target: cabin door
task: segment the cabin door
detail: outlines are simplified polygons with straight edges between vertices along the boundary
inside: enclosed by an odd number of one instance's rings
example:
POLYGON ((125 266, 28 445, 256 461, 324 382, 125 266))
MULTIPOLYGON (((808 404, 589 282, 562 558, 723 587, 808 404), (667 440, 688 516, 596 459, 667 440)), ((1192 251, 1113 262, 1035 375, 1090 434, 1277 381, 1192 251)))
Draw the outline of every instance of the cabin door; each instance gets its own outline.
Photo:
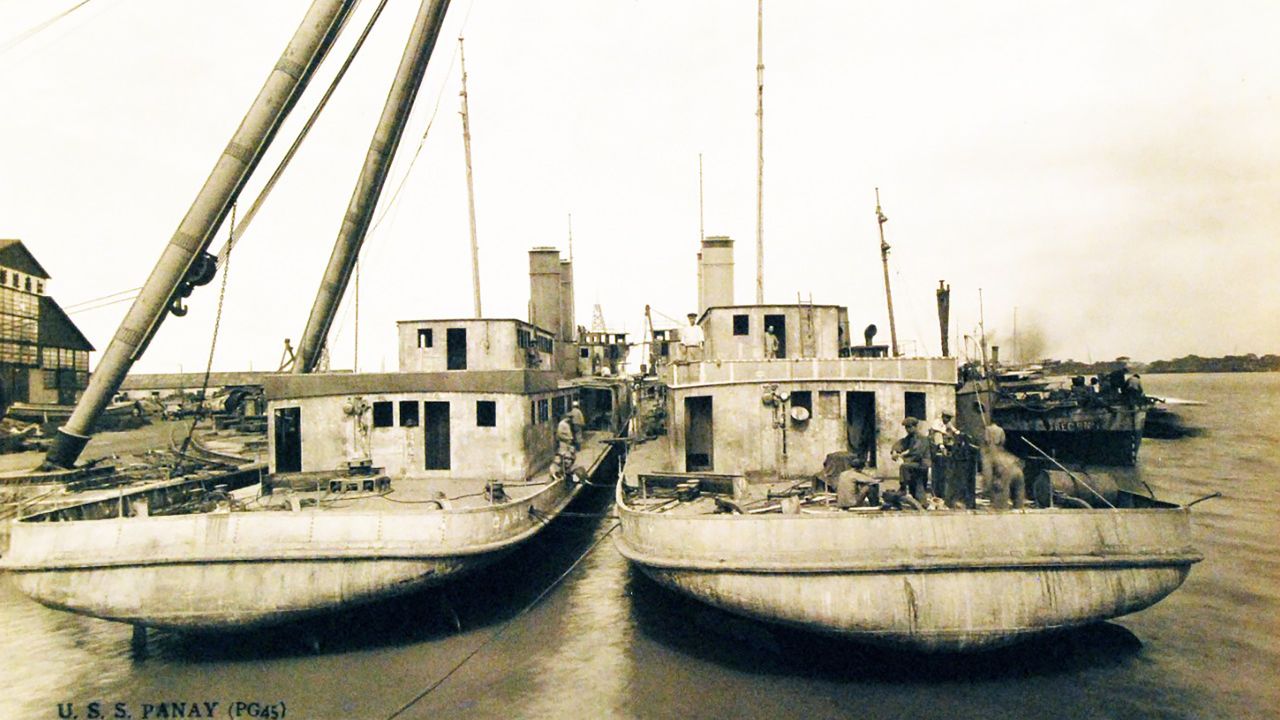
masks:
POLYGON ((449 402, 424 402, 424 415, 423 419, 425 446, 425 470, 449 470, 451 460, 449 402))
POLYGON ((714 468, 713 459, 714 441, 712 419, 712 398, 707 396, 685 398, 685 422, 686 472, 710 471, 714 468))
POLYGON ((274 413, 275 473, 299 472, 301 468, 300 408, 296 407, 278 408, 274 413))
POLYGON ((446 332, 446 342, 447 370, 467 370, 467 341, 465 328, 449 328, 446 332))
POLYGON ((764 315, 765 332, 773 335, 777 341, 777 349, 776 358, 787 358, 786 338, 787 336, 786 329, 785 315, 770 315, 764 315))
POLYGON ((875 392, 852 391, 846 393, 846 434, 849 451, 856 457, 863 459, 867 467, 874 467, 876 463, 877 429, 876 424, 875 392))

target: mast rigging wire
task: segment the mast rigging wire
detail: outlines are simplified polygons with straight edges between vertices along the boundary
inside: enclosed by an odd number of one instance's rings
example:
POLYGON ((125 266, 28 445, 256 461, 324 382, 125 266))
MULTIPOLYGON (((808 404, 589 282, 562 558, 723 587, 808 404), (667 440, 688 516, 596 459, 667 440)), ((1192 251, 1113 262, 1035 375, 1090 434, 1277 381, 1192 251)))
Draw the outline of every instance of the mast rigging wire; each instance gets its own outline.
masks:
POLYGON ((0 45, 0 57, 5 54, 77 10, 87 4, 91 0, 82 0, 76 4, 47 20, 14 36, 0 45))
MULTIPOLYGON (((388 0, 380 0, 361 34, 314 109, 275 169, 254 200, 246 214, 230 234, 227 242, 216 255, 219 270, 227 263, 232 246, 242 237, 314 125, 368 37, 386 5, 388 0)), ((71 314, 97 309, 133 299, 142 288, 141 286, 73 304, 64 309, 71 314), (128 293, 128 296, 98 305, 94 303, 128 293)), ((349 20, 349 15, 343 20, 344 24, 349 20)), ((84 0, 78 7, 89 0, 84 0)))
MULTIPOLYGON (((361 249, 361 254, 371 249, 378 238, 376 231, 386 217, 397 205, 398 199, 407 182, 422 151, 435 120, 458 54, 455 47, 455 52, 452 54, 430 116, 415 151, 392 193, 381 206, 377 216, 371 224, 361 249)), ((341 332, 351 311, 352 304, 344 301, 329 337, 324 346, 330 346, 341 336, 341 332)), ((474 6, 474 2, 469 5, 459 29, 459 34, 464 33, 471 11, 474 6)))
MULTIPOLYGON (((199 403, 187 435, 182 444, 180 454, 185 454, 192 439, 196 426, 204 416, 206 399, 219 329, 229 272, 229 253, 227 257, 228 262, 223 271, 206 368, 198 397, 199 403)), ((237 206, 234 202, 231 209, 228 233, 233 234, 235 230, 235 218, 237 206)), ((228 237, 228 247, 234 244, 234 237, 228 237)))
POLYGON ((242 237, 298 150, 329 101, 367 39, 388 1, 380 0, 363 30, 329 85, 285 154, 224 246, 217 254, 217 264, 220 269, 227 261, 233 244, 242 237))

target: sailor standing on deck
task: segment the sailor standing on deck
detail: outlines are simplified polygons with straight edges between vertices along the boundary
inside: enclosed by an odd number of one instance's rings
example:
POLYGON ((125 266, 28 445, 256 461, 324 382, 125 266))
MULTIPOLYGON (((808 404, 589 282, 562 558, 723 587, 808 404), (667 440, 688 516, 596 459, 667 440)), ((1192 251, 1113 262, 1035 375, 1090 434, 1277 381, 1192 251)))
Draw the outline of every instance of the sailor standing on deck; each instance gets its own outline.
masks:
POLYGON ((764 336, 765 350, 765 359, 773 359, 778 357, 779 343, 774 327, 771 325, 766 328, 764 336))
POLYGON ((585 428, 585 420, 584 415, 580 408, 580 401, 575 398, 572 402, 571 409, 567 416, 572 426, 575 450, 580 450, 582 446, 583 435, 585 428))
POLYGON ((568 413, 559 420, 556 429, 557 450, 553 469, 560 477, 569 477, 575 462, 577 451, 575 443, 573 426, 568 413))
POLYGON ((956 465, 953 461, 960 435, 958 428, 954 425, 954 413, 949 410, 942 410, 940 419, 935 419, 929 426, 929 443, 931 459, 932 487, 935 495, 944 498, 949 506, 954 505, 956 491, 959 487, 958 479, 954 477, 956 465))

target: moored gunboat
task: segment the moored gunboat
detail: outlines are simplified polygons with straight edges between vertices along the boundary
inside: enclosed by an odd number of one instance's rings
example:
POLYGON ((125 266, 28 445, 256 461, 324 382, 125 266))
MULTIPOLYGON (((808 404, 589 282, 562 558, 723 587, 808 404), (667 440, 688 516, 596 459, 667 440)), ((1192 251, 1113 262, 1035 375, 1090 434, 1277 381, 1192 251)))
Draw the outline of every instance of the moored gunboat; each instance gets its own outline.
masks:
POLYGON ((904 417, 934 418, 956 407, 954 359, 888 357, 882 348, 848 345, 847 313, 836 306, 734 306, 727 290, 702 311, 693 343, 660 368, 666 420, 662 432, 631 447, 616 497, 621 524, 616 546, 636 567, 660 584, 731 612, 766 621, 912 650, 967 651, 1009 644, 1028 637, 1123 615, 1150 606, 1177 588, 1200 557, 1191 544, 1188 509, 1119 490, 1103 501, 1049 495, 1046 505, 999 511, 980 498, 959 509, 900 510, 878 505, 841 509, 819 481, 827 454, 841 452, 860 457, 885 489, 897 486, 899 462, 889 450, 904 417))
POLYGON ((48 606, 116 621, 189 630, 226 630, 268 625, 434 585, 497 560, 545 527, 582 489, 582 477, 597 473, 609 462, 616 416, 625 411, 625 394, 602 393, 603 378, 564 378, 555 365, 559 328, 560 283, 538 285, 540 266, 559 267, 557 251, 537 248, 530 255, 535 317, 558 332, 518 320, 428 320, 399 322, 401 372, 278 374, 263 379, 268 405, 268 466, 260 484, 240 489, 200 487, 187 492, 133 491, 99 502, 91 513, 75 506, 31 515, 13 525, 12 548, 3 561, 20 590, 48 606), (556 423, 586 391, 592 394, 589 427, 584 429, 576 477, 551 473, 556 423))
MULTIPOLYGON (((556 446, 555 423, 578 395, 571 264, 551 248, 530 252, 530 321, 483 319, 474 251, 475 319, 407 322, 400 325, 401 369, 394 373, 318 373, 338 306, 346 289, 446 12, 448 0, 422 0, 290 370, 266 379, 269 450, 266 478, 247 487, 197 482, 120 493, 113 501, 36 513, 14 523, 11 547, 2 564, 23 592, 51 607, 133 624, 195 630, 242 629, 277 623, 429 586, 496 560, 544 528, 581 490, 580 478, 602 468, 613 446, 589 432, 579 434, 576 472, 565 472, 569 454, 556 446)), ((226 261, 236 234, 217 255, 208 251, 216 231, 228 217, 238 232, 231 206, 355 5, 351 0, 315 0, 127 314, 65 426, 61 427, 42 467, 55 472, 73 468, 97 419, 168 315, 186 315, 185 300, 196 287, 209 283, 226 261)))

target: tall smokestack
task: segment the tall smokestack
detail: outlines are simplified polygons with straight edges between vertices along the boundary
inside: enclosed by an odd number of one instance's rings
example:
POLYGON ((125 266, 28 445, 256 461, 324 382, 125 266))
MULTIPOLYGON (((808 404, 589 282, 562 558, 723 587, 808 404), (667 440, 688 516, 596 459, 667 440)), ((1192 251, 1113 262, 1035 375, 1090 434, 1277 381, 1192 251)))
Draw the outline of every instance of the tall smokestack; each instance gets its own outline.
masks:
POLYGON ((943 357, 949 357, 949 287, 944 281, 940 280, 939 287, 936 291, 938 315, 939 319, 941 338, 941 352, 943 357))
POLYGON ((700 276, 702 288, 700 294, 699 315, 709 307, 718 306, 729 306, 734 304, 733 289, 734 262, 733 257, 733 240, 726 236, 709 236, 702 241, 702 251, 700 255, 700 276))
POLYGON ((561 328, 561 276, 559 250, 548 247, 536 247, 529 251, 530 298, 529 319, 530 323, 553 334, 559 343, 561 328))
POLYGON ((559 260, 559 279, 560 307, 559 326, 557 334, 558 346, 557 357, 560 373, 565 377, 573 377, 577 375, 578 366, 577 359, 577 340, 574 307, 573 270, 572 259, 559 260))

